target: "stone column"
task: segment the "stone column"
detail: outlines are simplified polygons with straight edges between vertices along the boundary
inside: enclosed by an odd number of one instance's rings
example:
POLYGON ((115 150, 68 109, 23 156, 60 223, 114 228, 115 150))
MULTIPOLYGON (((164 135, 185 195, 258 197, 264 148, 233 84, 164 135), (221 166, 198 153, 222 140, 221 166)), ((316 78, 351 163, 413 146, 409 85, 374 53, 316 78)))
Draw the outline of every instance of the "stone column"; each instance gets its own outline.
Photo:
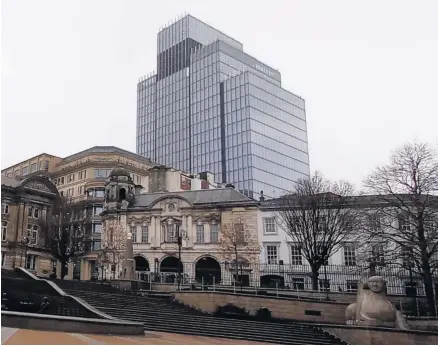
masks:
POLYGON ((152 215, 151 220, 149 227, 148 236, 148 242, 152 245, 150 246, 155 246, 155 241, 156 237, 155 232, 155 222, 156 224, 155 216, 153 216, 152 215))
POLYGON ((194 237, 193 231, 193 227, 192 223, 193 223, 191 215, 188 215, 187 220, 187 234, 189 238, 188 242, 188 246, 191 247, 193 246, 194 240, 193 235, 194 237))
POLYGON ((89 262, 85 259, 81 259, 80 264, 80 279, 85 281, 90 279, 90 269, 89 262))
POLYGON ((67 267, 68 267, 68 271, 66 277, 65 275, 65 279, 70 280, 74 279, 73 278, 73 272, 74 268, 73 266, 73 262, 68 262, 67 267))
POLYGON ((27 214, 26 213, 26 207, 24 203, 23 202, 19 204, 18 211, 18 220, 16 234, 16 241, 19 242, 26 233, 25 227, 24 220, 27 214))
POLYGON ((41 216, 42 220, 47 221, 47 218, 48 210, 47 206, 44 206, 42 209, 42 214, 41 216))
POLYGON ((210 244, 210 223, 204 223, 204 243, 208 244, 209 242, 210 244))
POLYGON ((156 247, 160 247, 161 243, 161 218, 159 215, 155 220, 155 245, 156 247))

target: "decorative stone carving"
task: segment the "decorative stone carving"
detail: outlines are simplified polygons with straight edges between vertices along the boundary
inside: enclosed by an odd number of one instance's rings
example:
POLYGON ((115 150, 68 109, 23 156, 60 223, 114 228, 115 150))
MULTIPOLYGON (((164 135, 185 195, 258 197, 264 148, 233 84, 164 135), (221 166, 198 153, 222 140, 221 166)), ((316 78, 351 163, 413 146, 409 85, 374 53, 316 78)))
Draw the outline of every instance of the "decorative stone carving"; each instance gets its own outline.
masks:
POLYGON ((42 183, 33 181, 25 183, 23 187, 29 188, 32 189, 39 190, 45 192, 51 192, 51 191, 47 186, 42 183))
POLYGON ((209 223, 213 221, 214 220, 219 223, 220 221, 220 214, 218 213, 210 213, 206 214, 197 214, 193 215, 193 222, 196 223, 209 223))
POLYGON ((403 329, 408 329, 407 323, 404 317, 388 300, 386 296, 386 282, 383 277, 377 276, 372 276, 363 283, 359 284, 356 303, 350 304, 346 309, 345 315, 347 324, 350 324, 366 326, 374 326, 389 327, 403 329))

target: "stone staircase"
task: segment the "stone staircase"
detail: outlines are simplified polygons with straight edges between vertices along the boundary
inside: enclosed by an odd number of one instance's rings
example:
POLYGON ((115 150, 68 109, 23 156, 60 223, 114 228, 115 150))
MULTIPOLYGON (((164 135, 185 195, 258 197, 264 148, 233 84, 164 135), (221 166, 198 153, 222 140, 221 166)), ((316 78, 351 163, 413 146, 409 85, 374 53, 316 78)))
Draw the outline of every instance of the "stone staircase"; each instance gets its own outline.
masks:
POLYGON ((78 284, 65 281, 60 285, 66 293, 79 297, 102 312, 117 318, 144 323, 145 329, 149 331, 155 331, 236 339, 275 344, 312 344, 316 345, 333 344, 346 344, 341 340, 310 325, 299 323, 291 323, 285 324, 214 317, 208 314, 190 307, 172 301, 170 295, 152 296, 141 296, 131 293, 125 294, 97 291, 95 286, 88 287, 84 282, 78 290, 78 284))
POLYGON ((1 282, 2 302, 2 310, 14 311, 28 313, 34 313, 77 317, 94 318, 98 317, 95 313, 84 307, 71 297, 66 296, 62 296, 51 286, 46 281, 40 280, 35 280, 19 270, 2 270, 1 282))

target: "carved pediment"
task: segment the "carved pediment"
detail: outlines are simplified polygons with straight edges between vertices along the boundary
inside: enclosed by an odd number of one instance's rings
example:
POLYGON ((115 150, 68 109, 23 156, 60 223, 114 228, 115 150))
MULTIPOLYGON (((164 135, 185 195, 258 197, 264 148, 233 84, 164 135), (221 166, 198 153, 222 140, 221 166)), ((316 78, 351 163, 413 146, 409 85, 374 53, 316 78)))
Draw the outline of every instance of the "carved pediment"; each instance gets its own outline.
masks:
POLYGON ((220 214, 218 213, 210 213, 206 214, 198 214, 193 216, 193 222, 198 223, 196 222, 206 223, 210 223, 213 221, 217 222, 218 224, 220 221, 220 214))
POLYGON ((161 223, 167 223, 171 222, 176 223, 181 223, 182 221, 182 217, 176 216, 168 216, 166 217, 162 217, 161 219, 161 223))
POLYGON ((24 184, 23 187, 28 188, 45 192, 51 192, 50 188, 48 187, 44 184, 40 182, 35 181, 31 181, 24 184))
POLYGON ((139 216, 135 217, 136 216, 132 216, 128 218, 128 224, 130 225, 134 224, 133 223, 137 225, 140 224, 148 223, 149 224, 151 220, 151 217, 146 215, 144 215, 140 217, 139 216))

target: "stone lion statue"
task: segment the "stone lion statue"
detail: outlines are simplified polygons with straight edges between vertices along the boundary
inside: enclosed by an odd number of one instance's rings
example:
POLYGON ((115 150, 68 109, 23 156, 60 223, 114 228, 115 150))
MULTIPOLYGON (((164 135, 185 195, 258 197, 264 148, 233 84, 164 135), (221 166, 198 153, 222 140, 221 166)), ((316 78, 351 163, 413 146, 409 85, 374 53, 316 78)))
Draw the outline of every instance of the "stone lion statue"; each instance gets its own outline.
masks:
POLYGON ((405 318, 388 300, 386 296, 386 282, 383 277, 377 276, 372 276, 363 283, 359 284, 356 303, 350 304, 346 309, 345 315, 347 324, 350 324, 366 326, 374 326, 389 327, 401 329, 409 329, 405 318))

